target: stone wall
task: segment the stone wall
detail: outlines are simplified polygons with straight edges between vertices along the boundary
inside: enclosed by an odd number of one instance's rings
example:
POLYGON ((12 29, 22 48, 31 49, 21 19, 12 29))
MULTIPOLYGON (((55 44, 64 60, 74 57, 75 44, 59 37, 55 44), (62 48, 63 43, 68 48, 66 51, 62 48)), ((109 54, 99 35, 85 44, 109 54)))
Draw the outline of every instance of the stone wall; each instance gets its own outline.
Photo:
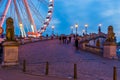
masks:
POLYGON ((81 49, 87 51, 98 55, 103 56, 103 48, 98 47, 89 45, 85 45, 85 47, 84 48, 80 47, 81 49))

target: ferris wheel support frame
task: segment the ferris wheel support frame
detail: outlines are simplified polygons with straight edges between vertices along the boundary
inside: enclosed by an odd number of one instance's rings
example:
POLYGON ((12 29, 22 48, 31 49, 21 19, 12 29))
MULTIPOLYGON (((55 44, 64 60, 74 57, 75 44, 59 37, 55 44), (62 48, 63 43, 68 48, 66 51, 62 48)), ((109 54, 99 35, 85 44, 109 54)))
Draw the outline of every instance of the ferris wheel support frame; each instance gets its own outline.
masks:
MULTIPOLYGON (((34 36, 41 36, 42 34, 46 29, 49 24, 50 21, 52 17, 54 2, 54 0, 49 0, 49 4, 48 9, 49 7, 48 12, 48 14, 46 18, 44 23, 43 24, 43 25, 40 29, 40 31, 37 31, 36 26, 35 24, 31 13, 30 10, 28 3, 28 1, 26 0, 22 0, 25 7, 26 8, 27 16, 30 22, 31 26, 32 32, 30 32, 30 36, 32 34, 34 36)), ((3 14, 3 15, 0 21, 0 27, 2 27, 5 19, 6 17, 7 12, 8 14, 8 10, 12 2, 12 0, 8 0, 4 11, 3 14)), ((23 26, 22 23, 22 19, 20 20, 20 16, 19 11, 16 10, 17 15, 19 19, 19 21, 18 19, 19 23, 21 23, 21 26, 23 26)), ((20 26, 20 24, 18 25, 20 26)), ((15 1, 16 1, 17 0, 15 0, 15 1)), ((24 29, 24 28, 23 27, 23 29, 24 29)))
POLYGON ((17 14, 19 25, 21 33, 22 38, 23 37, 26 37, 26 35, 23 24, 22 25, 22 20, 19 13, 17 5, 16 0, 12 1, 14 2, 16 14, 17 14))
POLYGON ((11 0, 8 0, 7 4, 3 13, 3 15, 0 22, 0 27, 2 27, 7 13, 8 11, 9 6, 10 8, 11 0))
POLYGON ((37 32, 36 25, 35 24, 31 13, 29 7, 27 0, 23 0, 24 6, 25 4, 26 11, 28 15, 28 19, 30 20, 32 30, 34 33, 37 32))

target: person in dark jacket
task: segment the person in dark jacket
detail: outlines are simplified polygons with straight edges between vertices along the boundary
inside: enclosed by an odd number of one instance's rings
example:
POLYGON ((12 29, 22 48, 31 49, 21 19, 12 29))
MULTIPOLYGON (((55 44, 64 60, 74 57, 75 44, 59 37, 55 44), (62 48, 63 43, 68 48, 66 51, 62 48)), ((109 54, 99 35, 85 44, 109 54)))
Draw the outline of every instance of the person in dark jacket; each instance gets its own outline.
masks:
POLYGON ((75 42, 75 46, 77 50, 78 48, 78 39, 76 37, 75 42))
POLYGON ((71 36, 69 36, 69 43, 71 43, 71 36))
POLYGON ((61 41, 62 37, 60 35, 59 40, 61 45, 61 41))

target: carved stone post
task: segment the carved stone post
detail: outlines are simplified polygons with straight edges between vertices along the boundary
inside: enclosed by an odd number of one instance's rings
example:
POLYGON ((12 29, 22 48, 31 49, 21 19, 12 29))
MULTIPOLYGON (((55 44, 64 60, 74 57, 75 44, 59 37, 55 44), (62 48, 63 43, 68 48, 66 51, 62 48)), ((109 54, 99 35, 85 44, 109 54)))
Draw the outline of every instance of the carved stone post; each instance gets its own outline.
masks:
POLYGON ((18 43, 15 39, 14 34, 14 24, 13 26, 14 22, 13 24, 13 19, 9 17, 8 19, 7 17, 6 24, 6 40, 2 43, 4 44, 2 44, 4 48, 3 49, 3 60, 2 65, 5 66, 17 65, 18 63, 18 48, 19 44, 18 43))
POLYGON ((108 30, 107 38, 104 44, 104 49, 103 56, 107 58, 114 59, 116 59, 117 58, 116 49, 115 34, 113 31, 113 27, 111 25, 110 27, 109 25, 108 30))

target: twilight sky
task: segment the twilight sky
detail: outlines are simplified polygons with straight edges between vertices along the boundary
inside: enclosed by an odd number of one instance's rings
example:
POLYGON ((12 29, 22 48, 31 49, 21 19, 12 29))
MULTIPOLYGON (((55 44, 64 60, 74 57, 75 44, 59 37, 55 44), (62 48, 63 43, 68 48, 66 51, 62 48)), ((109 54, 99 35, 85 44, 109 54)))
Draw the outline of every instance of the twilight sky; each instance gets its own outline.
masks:
MULTIPOLYGON (((50 34, 51 36, 51 26, 54 25, 55 27, 54 32, 60 34, 70 34, 71 32, 71 26, 74 26, 77 22, 79 25, 78 30, 78 34, 82 34, 82 30, 85 29, 84 26, 85 24, 89 24, 87 33, 97 33, 98 28, 98 24, 102 23, 102 28, 101 26, 102 32, 103 32, 107 33, 107 29, 109 25, 112 25, 114 28, 114 32, 115 32, 117 37, 117 41, 120 41, 120 31, 119 33, 120 27, 120 0, 54 0, 54 12, 52 20, 45 33, 43 34, 50 34)), ((16 33, 20 31, 17 31, 20 29, 16 28, 16 33)), ((2 9, 0 5, 0 14, 2 9)), ((75 27, 74 29, 74 34, 75 32, 75 27)))
MULTIPOLYGON (((114 28, 115 34, 116 32, 117 40, 120 41, 120 30, 119 32, 120 28, 120 0, 114 0, 116 1, 112 0, 55 0, 54 13, 53 18, 53 22, 52 20, 51 24, 55 25, 55 33, 61 33, 70 34, 71 32, 70 26, 74 26, 75 23, 77 23, 79 24, 78 33, 81 34, 82 34, 82 30, 85 29, 84 26, 86 24, 90 25, 88 27, 88 33, 92 33, 93 32, 97 33, 98 28, 98 24, 101 23, 102 25, 101 29, 103 30, 101 31, 107 33, 107 29, 109 25, 112 25, 114 28)), ((75 27, 74 29, 74 34, 75 32, 75 27)))

